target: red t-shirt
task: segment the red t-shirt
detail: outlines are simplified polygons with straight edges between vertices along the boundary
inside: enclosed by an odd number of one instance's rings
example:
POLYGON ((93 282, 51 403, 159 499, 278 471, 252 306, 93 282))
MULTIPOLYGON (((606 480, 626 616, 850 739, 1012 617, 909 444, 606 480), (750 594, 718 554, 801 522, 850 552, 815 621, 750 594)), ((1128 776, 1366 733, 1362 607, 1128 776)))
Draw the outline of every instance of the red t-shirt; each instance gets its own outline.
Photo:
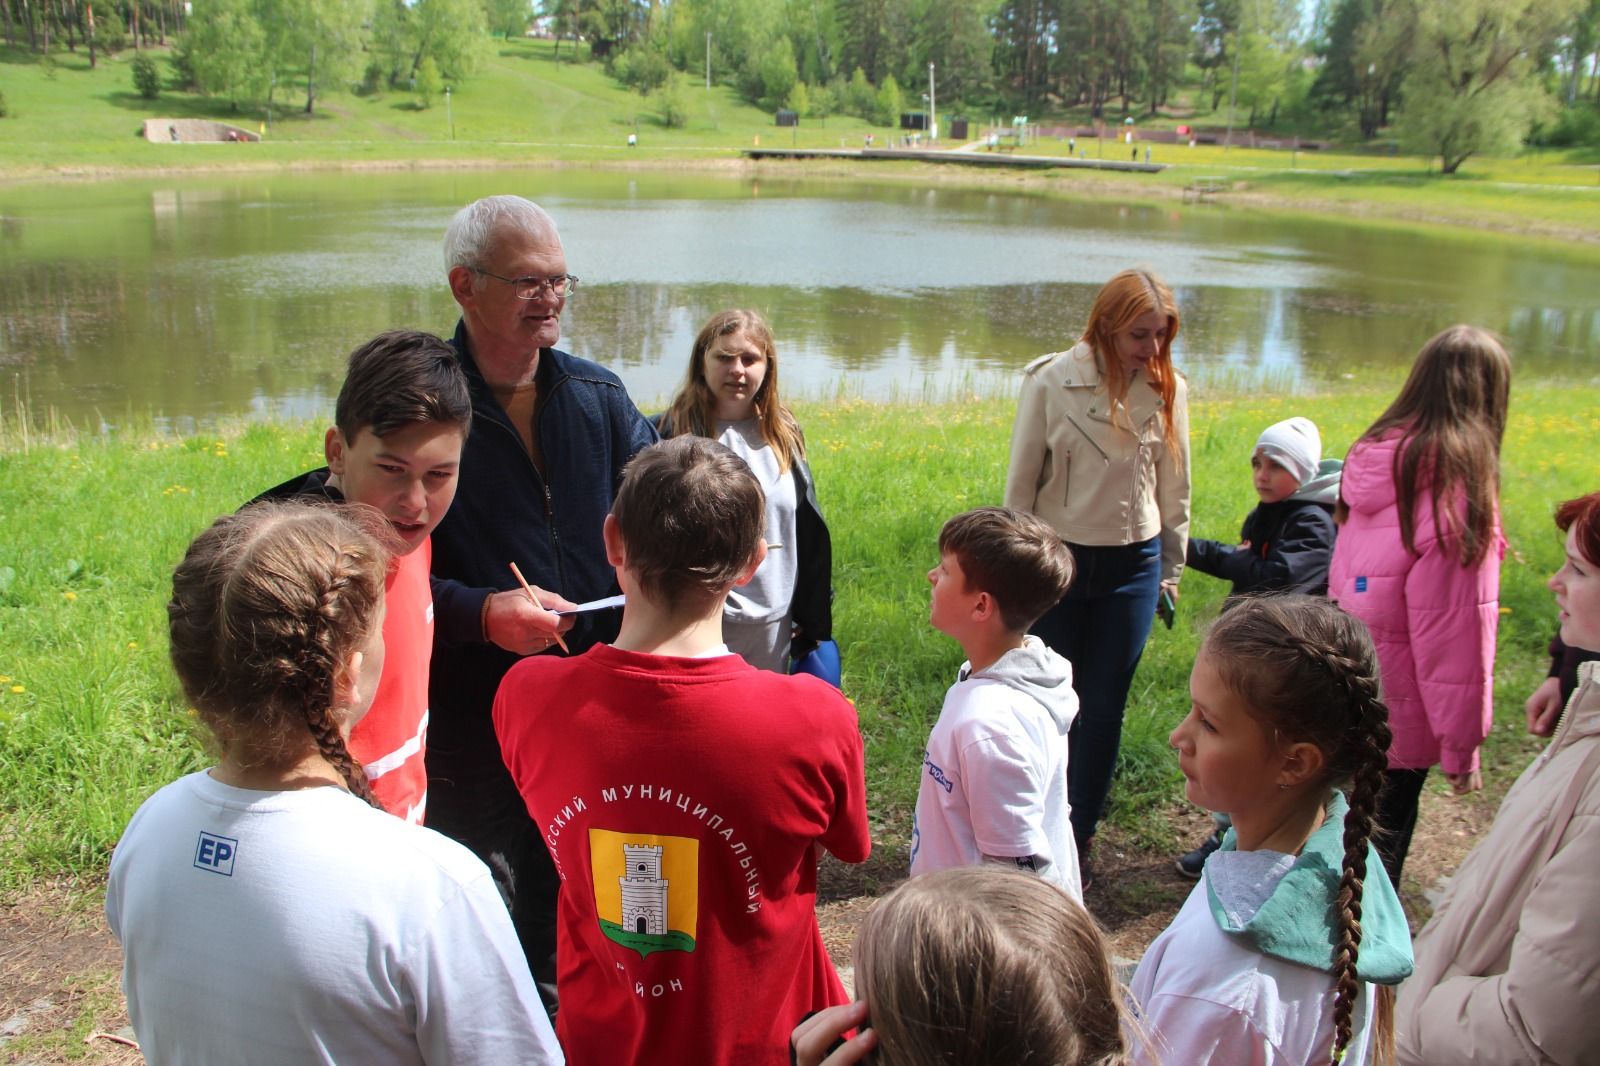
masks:
POLYGON ((529 657, 512 668, 499 689, 493 714, 505 761, 564 879, 558 907, 558 1034, 571 1064, 787 1064, 789 1033, 807 1012, 848 1001, 822 943, 815 915, 817 844, 847 862, 862 862, 870 852, 861 739, 854 709, 834 688, 816 678, 760 672, 735 655, 698 659, 639 654, 599 644, 576 658, 529 657))
POLYGON ((371 709, 353 726, 348 743, 351 754, 364 768, 378 799, 389 813, 420 825, 425 813, 427 780, 424 759, 428 714, 429 663, 432 650, 434 613, 430 587, 431 540, 427 540, 407 555, 395 557, 386 578, 385 661, 371 709))

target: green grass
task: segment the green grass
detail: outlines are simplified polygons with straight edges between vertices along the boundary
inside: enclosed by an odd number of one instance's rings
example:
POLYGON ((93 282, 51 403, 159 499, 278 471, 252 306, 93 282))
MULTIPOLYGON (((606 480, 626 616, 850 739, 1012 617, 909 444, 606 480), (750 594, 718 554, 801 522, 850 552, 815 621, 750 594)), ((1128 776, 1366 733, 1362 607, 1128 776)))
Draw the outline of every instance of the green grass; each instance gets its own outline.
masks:
MULTIPOLYGON (((430 109, 420 110, 412 93, 386 90, 367 97, 337 92, 320 101, 313 116, 303 114, 304 95, 280 89, 265 141, 258 144, 152 144, 134 136, 146 118, 206 118, 260 131, 269 117, 261 106, 235 112, 227 101, 165 90, 155 102, 141 99, 132 89, 130 49, 90 70, 86 56, 58 54, 51 68, 26 51, 0 46, 0 90, 5 92, 13 116, 0 121, 0 175, 26 176, 63 168, 223 168, 246 165, 333 164, 432 161, 527 163, 551 158, 575 162, 648 158, 656 162, 725 156, 761 137, 762 143, 837 148, 842 136, 857 147, 869 125, 850 116, 808 121, 799 130, 776 129, 772 115, 743 102, 730 87, 687 81, 681 93, 689 111, 686 126, 670 130, 660 120, 658 99, 631 92, 609 77, 600 64, 578 63, 554 59, 551 41, 491 41, 480 72, 455 87, 448 109, 442 98, 430 109), (625 138, 636 131, 642 147, 628 150, 625 138)), ((158 65, 168 77, 168 59, 158 49, 158 65)))
MULTIPOLYGON (((206 763, 202 745, 165 663, 164 608, 172 567, 189 539, 214 517, 289 475, 320 463, 321 425, 255 424, 201 437, 133 436, 115 440, 24 437, 13 419, 0 431, 0 746, 0 889, 15 891, 49 875, 99 876, 122 826, 141 800, 160 785, 206 763)), ((950 514, 1000 498, 1012 410, 1006 398, 882 405, 845 397, 799 406, 835 542, 836 630, 843 651, 847 692, 857 703, 867 744, 870 807, 879 843, 896 849, 906 837, 917 788, 922 745, 962 656, 957 645, 928 627, 926 570, 934 560, 937 529, 950 514)), ((1586 443, 1600 437, 1600 419, 1586 390, 1537 384, 1517 387, 1504 453, 1504 519, 1512 547, 1502 567, 1502 624, 1497 676, 1497 728, 1484 753, 1491 790, 1504 787, 1538 747, 1522 730, 1522 701, 1544 673, 1543 646, 1554 625, 1545 579, 1560 560, 1560 541, 1549 519, 1553 502, 1596 488, 1586 443)), ((1231 538, 1251 502, 1247 458, 1261 427, 1298 411, 1318 420, 1329 454, 1340 454, 1393 394, 1389 384, 1361 384, 1316 396, 1198 394, 1192 411, 1196 535, 1231 538)), ((1198 573, 1185 578, 1177 628, 1155 630, 1136 681, 1111 819, 1135 840, 1156 840, 1182 789, 1165 737, 1186 708, 1186 684, 1201 625, 1214 615, 1227 587, 1198 573)))
MULTIPOLYGON (((367 97, 332 92, 309 117, 293 86, 280 91, 267 140, 259 144, 150 144, 134 136, 145 118, 203 116, 258 130, 268 117, 257 105, 235 114, 228 102, 165 90, 157 101, 145 101, 132 90, 130 49, 89 69, 86 54, 58 53, 49 67, 24 50, 0 47, 0 83, 13 115, 0 121, 0 180, 167 170, 203 170, 268 167, 593 165, 627 167, 724 166, 749 146, 859 147, 868 131, 884 144, 896 132, 845 116, 808 120, 797 130, 775 128, 771 114, 744 102, 728 85, 706 88, 689 76, 682 91, 690 115, 684 128, 669 129, 660 122, 658 100, 633 93, 609 78, 598 64, 555 60, 551 41, 490 41, 481 71, 456 86, 450 103, 419 110, 411 93, 385 91, 367 97), (625 147, 631 132, 639 133, 639 148, 625 147)), ((1594 150, 1532 152, 1511 159, 1473 158, 1457 176, 1440 177, 1433 159, 1361 150, 1298 153, 1212 146, 1154 145, 1153 160, 1170 166, 1159 175, 1066 170, 1041 172, 964 172, 912 163, 848 162, 762 163, 759 172, 893 180, 952 181, 987 187, 1030 181, 1076 197, 1172 199, 1196 176, 1224 176, 1236 191, 1221 202, 1422 222, 1600 237, 1600 161, 1594 150)), ((1045 139, 1027 152, 1066 155, 1066 143, 1045 139)), ((1125 146, 1108 138, 1102 150, 1106 159, 1127 159, 1125 146)), ((1102 149, 1086 138, 1078 146, 1095 159, 1102 149)), ((167 58, 158 49, 158 66, 167 74, 167 58)))
MULTIPOLYGON (((905 832, 915 800, 921 747, 962 656, 956 645, 927 627, 925 570, 934 560, 937 530, 947 516, 1000 498, 1012 411, 1008 400, 891 408, 854 401, 802 412, 835 542, 839 623, 849 693, 858 700, 868 741, 868 781, 874 819, 893 840, 905 832)), ((1582 445, 1600 430, 1600 418, 1583 392, 1540 385, 1518 388, 1504 450, 1504 521, 1512 547, 1502 566, 1502 618, 1496 685, 1497 727, 1484 752, 1488 773, 1506 786, 1538 746, 1523 730, 1522 703, 1548 666, 1542 650, 1554 627, 1553 608, 1544 581, 1561 562, 1561 543, 1549 518, 1554 502, 1596 489, 1582 445)), ((1137 842, 1158 842, 1167 828, 1162 813, 1180 800, 1181 781, 1166 736, 1187 710, 1187 679, 1203 624, 1215 616, 1228 585, 1203 575, 1186 576, 1175 629, 1155 628, 1134 684, 1123 740, 1123 759, 1109 817, 1137 842)), ((1322 429, 1326 454, 1340 455, 1387 403, 1393 387, 1373 384, 1311 397, 1259 395, 1196 396, 1193 409, 1194 511, 1192 533, 1222 539, 1233 538, 1253 501, 1247 462, 1256 437, 1267 424, 1297 412, 1312 416, 1322 429)))
MULTIPOLYGON (((1521 222, 1554 231, 1600 234, 1600 171, 1593 150, 1542 151, 1513 158, 1474 157, 1457 175, 1439 175, 1437 159, 1339 150, 1290 152, 1281 150, 1152 144, 1151 161, 1168 167, 1159 174, 1146 176, 1095 174, 1095 181, 1112 181, 1132 192, 1153 186, 1168 194, 1202 177, 1222 177, 1232 193, 1290 208, 1359 212, 1424 221, 1493 225, 1497 228, 1516 229, 1521 222)), ((1077 147, 1091 159, 1128 160, 1128 146, 1108 138, 1101 149, 1093 139, 1079 139, 1077 147)), ((1048 138, 1023 150, 1032 154, 1068 157, 1067 143, 1048 138)), ((1143 160, 1144 144, 1138 143, 1139 159, 1143 160)))

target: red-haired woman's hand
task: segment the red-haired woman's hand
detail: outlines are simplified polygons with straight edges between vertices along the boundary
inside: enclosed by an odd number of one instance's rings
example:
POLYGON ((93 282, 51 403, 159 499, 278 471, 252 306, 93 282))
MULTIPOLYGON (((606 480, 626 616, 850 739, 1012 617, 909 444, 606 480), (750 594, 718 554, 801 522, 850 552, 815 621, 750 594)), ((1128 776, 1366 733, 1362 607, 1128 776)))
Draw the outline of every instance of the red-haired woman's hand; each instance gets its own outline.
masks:
POLYGON ((1558 677, 1549 677, 1537 687, 1526 702, 1525 709, 1529 733, 1539 736, 1549 736, 1553 731, 1557 719, 1562 709, 1560 694, 1560 683, 1558 677))
POLYGON ((1459 796, 1478 791, 1482 788, 1481 770, 1473 770, 1460 774, 1454 774, 1446 772, 1444 775, 1455 795, 1459 796))

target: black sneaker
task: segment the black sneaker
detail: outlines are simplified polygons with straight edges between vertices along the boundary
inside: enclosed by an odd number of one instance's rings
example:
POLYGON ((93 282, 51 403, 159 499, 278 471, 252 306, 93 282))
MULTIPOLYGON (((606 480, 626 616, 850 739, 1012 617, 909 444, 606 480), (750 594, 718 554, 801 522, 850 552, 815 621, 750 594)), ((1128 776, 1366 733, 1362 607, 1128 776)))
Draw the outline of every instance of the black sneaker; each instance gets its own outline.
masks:
POLYGON ((1220 848, 1221 842, 1219 835, 1214 832, 1195 849, 1186 853, 1178 858, 1175 863, 1177 871, 1183 876, 1190 879, 1199 879, 1206 861, 1210 855, 1220 848))

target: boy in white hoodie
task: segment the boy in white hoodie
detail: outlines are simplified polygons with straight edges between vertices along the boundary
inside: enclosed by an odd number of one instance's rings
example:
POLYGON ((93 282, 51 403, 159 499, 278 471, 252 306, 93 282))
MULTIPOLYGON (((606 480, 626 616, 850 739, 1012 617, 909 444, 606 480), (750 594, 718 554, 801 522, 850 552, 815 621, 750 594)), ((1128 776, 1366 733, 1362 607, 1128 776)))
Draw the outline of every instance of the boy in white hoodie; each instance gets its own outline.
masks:
POLYGON ((911 855, 911 875, 989 861, 1030 869, 1081 900, 1079 863, 1070 824, 1067 791, 1067 734, 1078 709, 1069 663, 1026 630, 1065 593, 1074 573, 1071 554, 1057 533, 1034 515, 994 506, 957 515, 945 524, 939 538, 940 562, 928 575, 932 587, 929 623, 958 642, 968 658, 947 695, 928 742, 916 810, 911 855))

